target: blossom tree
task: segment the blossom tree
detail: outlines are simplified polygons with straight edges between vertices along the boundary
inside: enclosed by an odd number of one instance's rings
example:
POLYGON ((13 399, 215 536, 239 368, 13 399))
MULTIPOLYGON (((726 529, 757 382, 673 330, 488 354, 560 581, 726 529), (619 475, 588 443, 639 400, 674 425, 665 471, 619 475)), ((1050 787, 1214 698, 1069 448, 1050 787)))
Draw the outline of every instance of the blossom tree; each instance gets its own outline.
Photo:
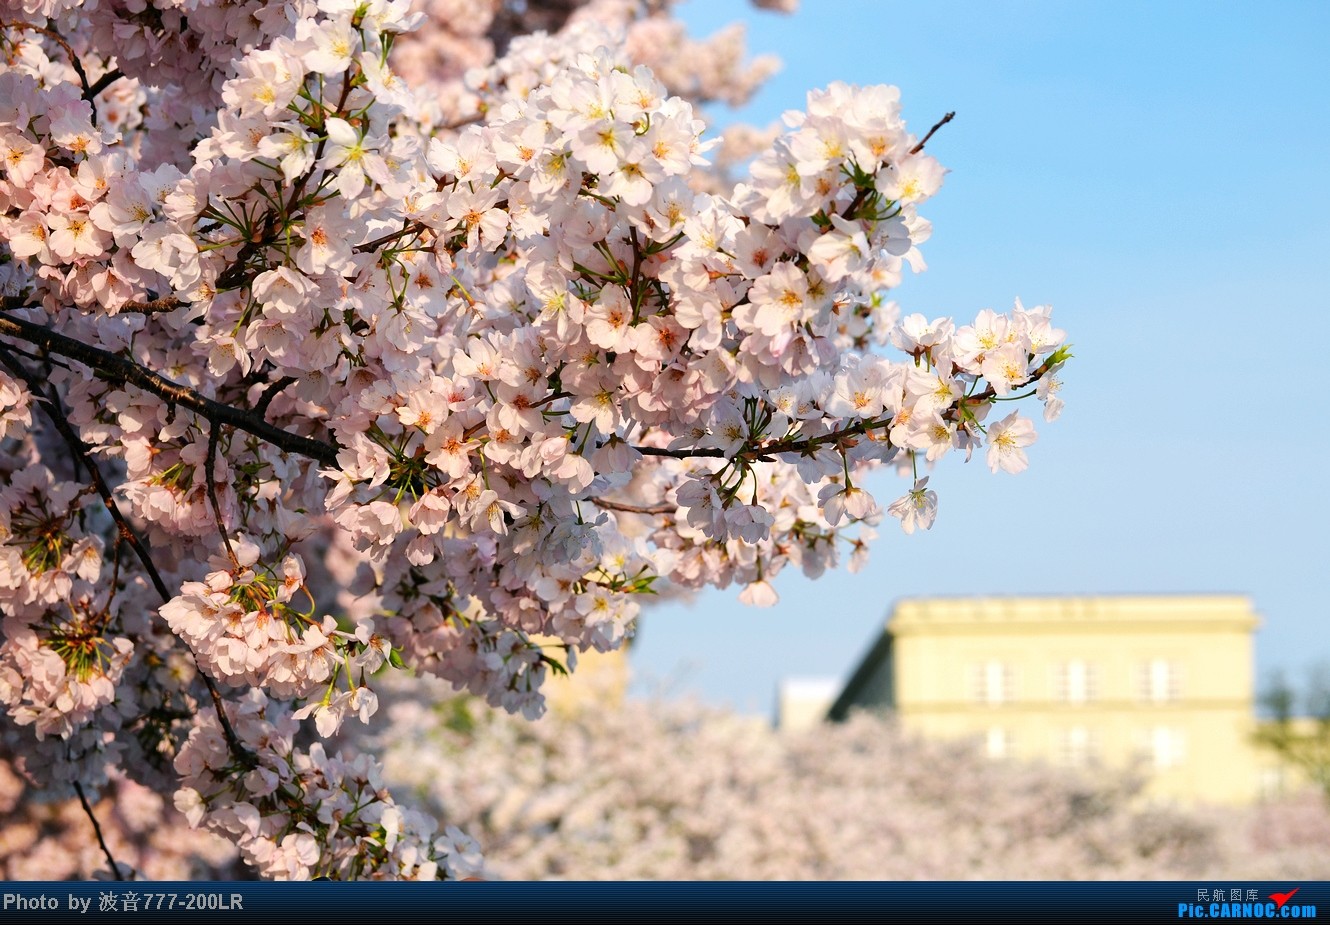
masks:
POLYGON ((1248 807, 1178 806, 1147 799, 1141 791, 1146 777, 1123 768, 1067 768, 986 757, 980 740, 927 740, 904 733, 891 719, 866 713, 797 733, 774 731, 764 721, 689 704, 624 703, 616 707, 588 699, 576 710, 555 710, 538 723, 526 723, 471 699, 439 696, 429 703, 394 684, 385 691, 383 726, 354 732, 377 744, 389 783, 450 823, 472 832, 485 852, 488 877, 522 879, 557 877, 574 880, 975 879, 1214 879, 1323 877, 1330 866, 1330 808, 1314 789, 1248 807))
POLYGON ((540 715, 546 674, 574 669, 578 651, 615 649, 630 635, 641 599, 659 587, 742 586, 742 601, 772 603, 771 577, 792 563, 814 578, 849 550, 860 557, 883 511, 861 484, 869 469, 892 465, 910 481, 888 510, 908 532, 934 523, 938 496, 918 470, 950 453, 983 450, 993 471, 1021 472, 1035 429, 1018 411, 990 421, 995 403, 1031 398, 1056 417, 1058 373, 1069 354, 1045 307, 980 312, 970 324, 899 313, 888 296, 931 232, 917 208, 940 188, 944 171, 903 123, 895 88, 836 85, 811 93, 735 184, 711 169, 696 101, 741 99, 769 65, 688 64, 738 40, 689 41, 659 2, 527 3, 432 0, 424 13, 399 0, 264 2, 4 0, 0 73, 0 697, 28 785, 76 794, 89 811, 111 772, 171 796, 192 824, 226 835, 261 876, 459 877, 476 869, 470 840, 391 798, 375 761, 324 745, 346 720, 370 721, 384 672, 435 676, 529 719, 540 715))

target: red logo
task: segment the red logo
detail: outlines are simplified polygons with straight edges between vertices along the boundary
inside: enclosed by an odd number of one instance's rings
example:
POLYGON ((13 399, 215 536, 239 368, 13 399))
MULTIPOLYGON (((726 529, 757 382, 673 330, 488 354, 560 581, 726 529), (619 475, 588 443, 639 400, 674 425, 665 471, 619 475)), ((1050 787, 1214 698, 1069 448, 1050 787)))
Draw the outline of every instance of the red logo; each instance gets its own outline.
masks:
POLYGON ((1277 906, 1282 909, 1285 904, 1300 888, 1296 888, 1286 893, 1278 893, 1270 894, 1268 898, 1276 902, 1277 906))

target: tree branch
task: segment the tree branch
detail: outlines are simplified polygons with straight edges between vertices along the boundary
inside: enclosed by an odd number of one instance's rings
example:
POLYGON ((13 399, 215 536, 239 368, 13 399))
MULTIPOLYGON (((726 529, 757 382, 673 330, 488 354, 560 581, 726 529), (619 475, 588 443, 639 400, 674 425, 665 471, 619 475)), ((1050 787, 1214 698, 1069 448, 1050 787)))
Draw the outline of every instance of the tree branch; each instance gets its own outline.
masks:
POLYGON ((956 113, 953 111, 945 114, 926 134, 923 139, 919 142, 910 150, 910 154, 916 154, 922 151, 927 143, 940 128, 954 119, 956 113))
POLYGON ((81 61, 67 41, 57 31, 34 24, 20 21, 2 21, 0 27, 14 29, 20 31, 32 31, 45 36, 59 45, 66 53, 82 87, 81 97, 92 106, 91 119, 93 126, 97 127, 97 112, 92 100, 124 74, 118 69, 113 69, 102 76, 94 83, 90 84, 81 61))
POLYGON ((0 345, 0 362, 22 381, 43 409, 70 450, 74 458, 88 469, 94 486, 116 525, 120 537, 130 545, 142 563, 155 589, 164 601, 170 600, 171 596, 144 543, 120 510, 111 490, 88 453, 85 445, 51 397, 43 394, 33 376, 15 360, 6 348, 0 345))
POLYGON ((267 410, 274 398, 287 387, 297 381, 294 377, 287 376, 271 382, 262 394, 252 409, 253 413, 261 417, 266 417, 267 410))
MULTIPOLYGON (((80 81, 83 98, 91 101, 90 87, 86 73, 80 60, 64 37, 54 30, 31 23, 19 21, 2 21, 0 26, 20 31, 30 31, 46 36, 60 46, 65 52, 80 81)), ((93 124, 96 125, 96 115, 94 107, 93 118, 93 124)))
POLYGON ((352 252, 359 253, 368 253, 376 250, 381 246, 411 235, 428 230, 428 226, 418 222, 412 222, 406 227, 396 232, 390 233, 354 247, 352 252))
MULTIPOLYGON (((808 454, 825 444, 835 443, 848 438, 863 436, 874 430, 889 427, 894 419, 893 415, 874 420, 865 420, 832 432, 810 437, 795 436, 762 445, 745 448, 727 458, 719 448, 709 447, 673 449, 639 446, 631 447, 642 455, 679 459, 698 458, 725 458, 729 460, 768 461, 770 456, 782 453, 795 453, 808 454)), ((944 421, 953 422, 961 415, 960 408, 994 402, 998 399, 993 386, 989 385, 981 392, 960 399, 956 407, 942 414, 944 421)), ((1022 384, 1031 385, 1038 383, 1056 365, 1053 355, 1044 360, 1022 384)))
MULTIPOLYGON (((41 405, 72 453, 89 471, 94 487, 117 527, 121 539, 128 543, 138 557, 163 603, 170 601, 172 597, 145 544, 133 529, 115 500, 111 490, 89 453, 80 436, 66 418, 60 406, 57 395, 45 396, 31 374, 11 356, 8 350, 0 345, 0 362, 25 384, 35 401, 41 405)), ((235 734, 225 713, 222 698, 214 682, 203 670, 197 655, 187 642, 180 640, 190 654, 198 668, 198 673, 210 695, 225 738, 233 754, 242 764, 253 765, 254 759, 235 734)), ((0 318, 0 324, 11 319, 0 318)))
POLYGON ((483 123, 486 117, 486 112, 477 112, 467 116, 460 117, 456 120, 439 127, 443 130, 449 131, 456 131, 473 124, 483 123))
POLYGON ((211 422, 209 429, 209 435, 204 473, 207 493, 217 527, 228 555, 234 565, 239 568, 239 560, 234 550, 226 527, 217 493, 214 469, 220 430, 220 425, 211 422))
POLYGON ((117 310, 121 312, 129 312, 143 314, 153 314, 170 312, 184 304, 180 299, 174 296, 170 296, 148 301, 131 301, 124 304, 117 310))
POLYGON ((254 435, 287 452, 308 457, 326 465, 335 465, 338 447, 334 444, 292 433, 275 426, 253 413, 215 401, 185 386, 180 385, 128 359, 91 346, 36 324, 15 318, 0 316, 0 334, 17 338, 40 347, 46 351, 83 363, 109 381, 131 384, 158 396, 174 406, 179 405, 215 423, 225 424, 254 435))
POLYGON ((674 514, 678 509, 678 505, 663 502, 655 505, 637 505, 600 498, 590 498, 591 503, 603 509, 636 514, 653 515, 674 514))
MULTIPOLYGON (((311 167, 297 179, 284 211, 286 216, 293 216, 305 189, 314 172, 320 168, 328 136, 322 134, 323 129, 320 129, 321 135, 316 147, 311 167)), ((348 72, 344 75, 340 95, 335 108, 332 112, 340 113, 344 110, 351 88, 352 74, 348 72)), ((321 109, 320 118, 325 123, 329 114, 321 95, 319 104, 321 109)), ((328 171, 324 167, 324 176, 328 171)), ((268 221, 272 220, 271 213, 268 221)))
POLYGON ((124 877, 105 840, 99 823, 79 781, 75 780, 73 785, 83 810, 91 822, 98 842, 111 868, 112 874, 117 881, 123 881, 124 877))
POLYGON ((641 446, 630 447, 645 456, 653 456, 680 459, 699 457, 724 458, 723 452, 718 448, 671 449, 641 446))
POLYGON ((92 98, 102 92, 119 79, 125 75, 118 68, 107 72, 84 91, 84 98, 91 102, 92 98))

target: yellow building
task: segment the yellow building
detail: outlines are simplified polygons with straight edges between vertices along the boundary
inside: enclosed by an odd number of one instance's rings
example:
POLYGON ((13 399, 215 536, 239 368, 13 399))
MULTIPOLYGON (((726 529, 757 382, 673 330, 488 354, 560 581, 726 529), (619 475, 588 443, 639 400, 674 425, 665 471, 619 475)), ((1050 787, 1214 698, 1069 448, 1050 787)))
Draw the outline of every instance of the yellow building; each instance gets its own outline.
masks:
POLYGON ((1238 596, 1155 596, 1133 597, 918 599, 898 603, 884 630, 829 709, 828 718, 843 719, 854 707, 895 710, 906 728, 928 736, 979 736, 991 756, 1049 760, 1066 765, 1142 766, 1151 773, 1148 794, 1191 802, 1243 803, 1267 790, 1277 759, 1254 746, 1253 631, 1259 622, 1248 598, 1238 596))
MULTIPOLYGON (((568 674, 553 673, 546 679, 543 689, 550 712, 563 717, 573 716, 583 709, 622 706, 628 686, 629 670, 625 648, 603 653, 592 650, 578 655, 576 671, 568 674)), ((537 640, 556 647, 557 642, 546 637, 537 637, 537 640)), ((561 651, 556 654, 565 657, 561 651)))

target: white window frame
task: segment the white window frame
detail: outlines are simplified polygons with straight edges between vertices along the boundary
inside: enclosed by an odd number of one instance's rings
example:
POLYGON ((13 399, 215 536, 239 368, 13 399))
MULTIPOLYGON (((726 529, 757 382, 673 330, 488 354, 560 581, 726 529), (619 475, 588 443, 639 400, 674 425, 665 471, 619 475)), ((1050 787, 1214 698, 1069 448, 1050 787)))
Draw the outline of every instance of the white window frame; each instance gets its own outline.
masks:
POLYGON ((1179 702, 1181 698, 1182 682, 1181 666, 1175 661, 1164 658, 1153 658, 1141 664, 1139 670, 1138 700, 1152 704, 1167 704, 1179 702))
POLYGON ((1054 682, 1055 699, 1059 702, 1079 706, 1091 703, 1098 699, 1097 665, 1084 659, 1071 659, 1060 662, 1056 667, 1054 682))
POLYGON ((988 706, 999 706, 1014 702, 1015 698, 1015 673, 1012 665, 999 659, 989 659, 973 666, 972 681, 972 699, 978 704, 988 706))

